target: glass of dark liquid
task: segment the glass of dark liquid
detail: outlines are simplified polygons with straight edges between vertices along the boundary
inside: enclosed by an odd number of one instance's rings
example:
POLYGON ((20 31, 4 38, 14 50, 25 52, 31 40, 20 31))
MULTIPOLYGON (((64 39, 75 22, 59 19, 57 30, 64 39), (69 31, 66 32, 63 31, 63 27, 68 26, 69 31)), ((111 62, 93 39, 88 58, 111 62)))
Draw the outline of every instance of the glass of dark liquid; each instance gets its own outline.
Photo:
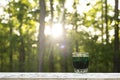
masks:
POLYGON ((88 72, 89 58, 89 54, 86 52, 74 52, 72 55, 73 62, 74 72, 79 73, 84 73, 88 72))

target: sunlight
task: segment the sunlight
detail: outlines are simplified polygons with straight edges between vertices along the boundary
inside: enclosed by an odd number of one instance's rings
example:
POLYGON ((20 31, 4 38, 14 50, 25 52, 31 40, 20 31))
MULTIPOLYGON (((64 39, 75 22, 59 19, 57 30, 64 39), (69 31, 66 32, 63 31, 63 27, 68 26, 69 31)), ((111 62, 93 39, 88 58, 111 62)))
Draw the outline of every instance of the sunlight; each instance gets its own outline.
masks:
POLYGON ((62 29, 62 25, 60 24, 54 24, 52 28, 52 34, 51 35, 56 38, 57 37, 58 37, 62 36, 63 30, 62 29))
POLYGON ((51 26, 46 26, 45 31, 45 35, 49 35, 53 37, 53 38, 57 38, 62 36, 63 32, 62 25, 63 24, 58 23, 54 24, 52 28, 49 27, 51 26))

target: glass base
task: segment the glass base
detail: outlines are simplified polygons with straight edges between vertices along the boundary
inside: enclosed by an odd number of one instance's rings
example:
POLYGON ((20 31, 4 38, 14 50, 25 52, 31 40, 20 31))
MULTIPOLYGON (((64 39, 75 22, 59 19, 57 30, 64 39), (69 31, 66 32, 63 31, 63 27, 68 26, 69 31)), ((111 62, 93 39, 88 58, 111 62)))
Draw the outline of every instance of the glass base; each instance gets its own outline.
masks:
POLYGON ((74 72, 77 73, 87 73, 88 71, 88 69, 74 69, 74 72))

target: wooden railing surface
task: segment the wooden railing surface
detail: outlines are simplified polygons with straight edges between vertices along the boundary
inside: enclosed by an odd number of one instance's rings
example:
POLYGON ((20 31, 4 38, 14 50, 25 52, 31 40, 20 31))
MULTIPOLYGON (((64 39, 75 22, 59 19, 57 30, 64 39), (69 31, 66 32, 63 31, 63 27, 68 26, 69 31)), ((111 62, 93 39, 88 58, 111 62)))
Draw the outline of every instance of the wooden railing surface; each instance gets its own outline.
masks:
POLYGON ((22 73, 16 72, 18 73, 14 73, 6 72, 8 73, 2 72, 0 74, 0 80, 120 80, 120 73, 22 73))

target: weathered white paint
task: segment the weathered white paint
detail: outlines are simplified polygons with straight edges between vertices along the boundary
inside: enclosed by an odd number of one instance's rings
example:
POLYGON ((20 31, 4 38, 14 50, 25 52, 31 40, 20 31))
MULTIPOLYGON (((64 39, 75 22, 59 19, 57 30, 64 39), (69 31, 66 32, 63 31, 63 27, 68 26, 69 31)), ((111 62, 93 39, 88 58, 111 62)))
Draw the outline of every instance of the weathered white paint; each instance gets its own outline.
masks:
POLYGON ((8 73, 2 72, 4 73, 0 73, 0 80, 120 80, 120 73, 18 73, 20 72, 14 73, 8 73))

